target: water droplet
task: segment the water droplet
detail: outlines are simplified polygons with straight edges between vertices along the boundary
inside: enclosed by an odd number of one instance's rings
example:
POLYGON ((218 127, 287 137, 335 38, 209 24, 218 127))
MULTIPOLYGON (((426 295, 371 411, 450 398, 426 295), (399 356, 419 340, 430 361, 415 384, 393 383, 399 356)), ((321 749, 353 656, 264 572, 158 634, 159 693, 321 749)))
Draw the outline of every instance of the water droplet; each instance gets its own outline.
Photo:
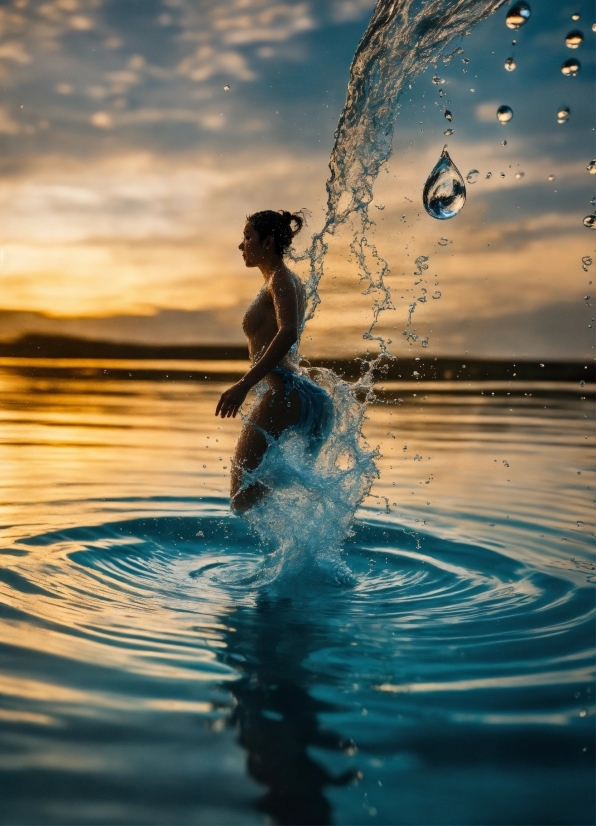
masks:
POLYGON ((515 173, 515 177, 518 181, 519 180, 524 177, 525 173, 523 171, 519 171, 515 173))
POLYGON ((505 140, 504 139, 501 143, 502 146, 506 146, 507 145, 507 141, 505 140))
POLYGON ((578 13, 574 13, 571 18, 574 21, 576 21, 580 19, 580 14, 578 13))
POLYGON ((439 96, 442 97, 446 97, 446 93, 445 91, 441 89, 439 92, 439 96))
POLYGON ((450 242, 449 239, 445 238, 446 237, 441 237, 438 242, 438 246, 439 245, 443 247, 447 246, 450 242))
POLYGON ((596 174, 596 159, 593 159, 588 165, 586 168, 592 175, 596 174))
POLYGON ((570 109, 567 107, 559 107, 557 114, 557 123, 561 124, 566 123, 569 117, 570 113, 570 109))
POLYGON ((579 713, 579 715, 581 718, 585 718, 587 715, 587 710, 585 709, 581 709, 579 713))
POLYGON ((197 537, 204 537, 204 532, 202 531, 198 531, 196 534, 197 537))
POLYGON ((475 91, 474 87, 473 89, 472 87, 470 90, 471 93, 474 93, 475 91))
POLYGON ((500 175, 501 178, 505 178, 505 173, 503 172, 501 172, 500 175))
POLYGON ((470 59, 468 58, 463 58, 462 61, 466 65, 470 63, 470 59))
POLYGON ((453 163, 445 146, 437 163, 431 172, 424 186, 423 195, 423 203, 428 214, 439 220, 445 220, 454 217, 465 205, 466 193, 464 181, 458 169, 453 163))
POLYGON ((577 75, 580 70, 581 66, 580 62, 575 58, 570 58, 563 63, 561 67, 561 71, 565 76, 574 77, 577 75))
POLYGON ((515 39, 514 38, 511 42, 511 43, 514 47, 517 43, 517 40, 515 39))
POLYGON ((592 31, 595 32, 596 32, 596 23, 593 23, 592 26, 592 31))
POLYGON ((445 83, 445 80, 440 78, 438 75, 436 75, 432 77, 432 83, 436 85, 440 85, 445 83))
POLYGON ((450 128, 446 130, 445 129, 444 134, 446 136, 450 136, 452 135, 454 131, 454 130, 450 128))
POLYGON ((441 295, 441 292, 437 290, 435 290, 432 296, 432 298, 436 300, 440 299, 441 295))
POLYGON ((553 174, 552 174, 548 176, 548 181, 552 182, 552 181, 556 180, 556 176, 553 174))
POLYGON ((585 386, 585 382, 586 381, 582 380, 580 382, 580 387, 584 387, 585 386))
POLYGON ((226 84, 227 85, 224 85, 223 89, 225 92, 229 92, 230 90, 230 86, 226 84))
POLYGON ((471 169, 468 173, 466 177, 467 182, 470 184, 474 184, 477 180, 479 175, 479 171, 475 169, 471 169))
POLYGON ((583 219, 583 223, 585 227, 592 230, 596 230, 596 214, 592 214, 587 216, 583 219))
POLYGON ((511 72, 515 70, 516 68, 516 64, 515 60, 511 57, 505 60, 504 67, 506 71, 511 72))
POLYGON ((504 125, 508 123, 512 119, 513 115, 513 111, 510 107, 506 105, 502 105, 497 109, 496 116, 499 122, 504 125))
POLYGON ((450 122, 451 122, 453 118, 452 114, 449 110, 445 110, 444 115, 445 118, 450 122))
POLYGON ((572 49, 576 49, 583 43, 584 37, 581 31, 576 29, 568 33, 565 39, 565 43, 568 48, 572 49))
POLYGON ((588 272, 588 267, 592 265, 593 261, 591 257, 589 256, 586 256, 582 257, 582 268, 584 272, 588 272))
POLYGON ((491 179, 492 177, 492 172, 488 171, 485 177, 485 179, 491 179))
POLYGON ((531 10, 529 4, 525 2, 518 2, 507 13, 505 21, 508 28, 513 29, 518 29, 527 22, 531 14, 531 10))

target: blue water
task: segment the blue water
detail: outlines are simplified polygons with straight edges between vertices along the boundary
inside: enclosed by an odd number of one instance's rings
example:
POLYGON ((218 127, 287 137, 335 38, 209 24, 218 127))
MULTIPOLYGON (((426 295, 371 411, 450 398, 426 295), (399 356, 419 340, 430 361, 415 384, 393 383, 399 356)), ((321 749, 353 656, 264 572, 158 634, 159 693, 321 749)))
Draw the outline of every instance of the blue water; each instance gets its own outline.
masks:
POLYGON ((386 404, 369 407, 366 436, 381 447, 381 473, 338 556, 350 575, 338 580, 325 575, 330 569, 305 566, 284 592, 267 573, 267 549, 247 523, 230 513, 225 489, 235 432, 206 418, 223 385, 214 382, 101 380, 90 375, 2 371, 3 455, 0 594, 0 823, 35 823, 594 823, 594 591, 596 575, 589 513, 593 472, 587 464, 585 402, 578 392, 499 394, 429 392, 423 405, 405 387, 399 421, 386 404))

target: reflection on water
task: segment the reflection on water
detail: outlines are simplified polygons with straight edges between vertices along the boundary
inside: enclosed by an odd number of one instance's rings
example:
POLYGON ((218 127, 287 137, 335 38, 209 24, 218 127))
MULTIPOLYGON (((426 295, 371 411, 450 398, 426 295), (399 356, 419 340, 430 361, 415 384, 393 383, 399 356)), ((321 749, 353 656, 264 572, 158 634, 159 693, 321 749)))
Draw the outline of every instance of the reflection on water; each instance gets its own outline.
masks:
POLYGON ((320 716, 340 709, 338 705, 316 699, 308 692, 313 677, 305 667, 305 661, 324 641, 324 626, 308 619, 293 607, 289 599, 277 603, 259 602, 255 611, 243 610, 233 618, 235 629, 228 637, 228 653, 242 677, 229 687, 237 704, 229 723, 239 727, 239 743, 247 750, 247 767, 250 775, 267 789, 256 805, 277 823, 310 824, 327 824, 332 822, 331 805, 324 792, 328 786, 344 787, 359 776, 354 769, 334 775, 310 755, 313 748, 351 752, 354 743, 321 724, 320 716))
POLYGON ((334 588, 306 579, 290 601, 271 600, 253 584, 261 553, 243 521, 231 516, 226 499, 229 460, 240 422, 219 422, 212 413, 222 385, 216 381, 156 381, 55 370, 43 373, 15 367, 0 369, 0 410, 2 414, 0 524, 0 823, 363 823, 593 823, 593 654, 594 638, 593 481, 587 424, 588 387, 475 386, 391 385, 371 412, 364 431, 370 443, 382 446, 381 474, 346 546, 345 558, 356 579, 351 587, 334 588))

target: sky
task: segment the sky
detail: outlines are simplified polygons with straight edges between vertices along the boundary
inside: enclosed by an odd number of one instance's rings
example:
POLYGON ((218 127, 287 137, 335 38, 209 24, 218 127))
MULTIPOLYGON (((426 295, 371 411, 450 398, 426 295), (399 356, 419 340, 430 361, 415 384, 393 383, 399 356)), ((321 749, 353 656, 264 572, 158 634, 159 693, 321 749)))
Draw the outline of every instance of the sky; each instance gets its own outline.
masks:
MULTIPOLYGON (((309 225, 295 241, 300 252, 323 223, 328 160, 345 98, 351 60, 375 5, 367 0, 0 0, 0 339, 33 331, 151 343, 241 343, 241 316, 263 282, 257 269, 245 270, 237 247, 246 215, 263 208, 310 209, 309 225)), ((595 156, 593 5, 585 0, 532 0, 530 20, 516 32, 505 26, 506 5, 446 49, 464 49, 418 75, 401 96, 391 158, 376 181, 369 238, 389 264, 388 281, 395 309, 383 314, 378 330, 390 339, 396 355, 583 359, 593 352, 592 278, 596 270, 595 234, 583 226, 584 217, 592 212, 596 178, 585 169, 595 156), (422 206, 422 188, 445 143, 461 174, 478 169, 478 181, 467 185, 467 202, 460 214, 446 222, 429 217, 422 206), (577 76, 564 76, 560 66, 571 57, 582 63, 577 76), (566 47, 565 36, 578 28, 585 39, 577 50, 566 47), (495 115, 503 103, 512 107, 514 118, 503 127, 495 115), (414 261, 421 254, 429 257, 421 282, 414 261), (569 120, 557 124, 557 110, 569 107, 569 120), (517 65, 511 73, 503 65, 510 56, 517 65)), ((305 332, 301 349, 307 355, 352 355, 363 352, 372 311, 351 258, 347 229, 332 240, 321 290, 322 304, 305 332)))

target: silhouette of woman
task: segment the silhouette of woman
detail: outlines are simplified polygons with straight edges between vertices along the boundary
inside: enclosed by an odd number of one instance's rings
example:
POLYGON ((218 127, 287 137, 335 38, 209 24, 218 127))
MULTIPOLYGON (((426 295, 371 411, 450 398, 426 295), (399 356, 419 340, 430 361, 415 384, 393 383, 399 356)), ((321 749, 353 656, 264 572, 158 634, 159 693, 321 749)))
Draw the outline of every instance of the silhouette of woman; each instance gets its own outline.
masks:
POLYGON ((259 267, 265 283, 245 314, 243 328, 248 340, 251 369, 235 384, 222 394, 214 414, 223 418, 236 416, 250 389, 263 381, 263 391, 250 411, 240 436, 232 463, 231 486, 231 507, 238 512, 245 512, 266 495, 268 487, 251 476, 260 464, 272 440, 277 440, 287 428, 295 428, 304 434, 308 447, 313 454, 317 452, 329 433, 333 423, 333 405, 327 392, 298 371, 298 344, 305 318, 306 298, 303 282, 285 265, 284 257, 304 222, 303 215, 280 211, 264 210, 248 216, 239 248, 247 267, 259 267))

